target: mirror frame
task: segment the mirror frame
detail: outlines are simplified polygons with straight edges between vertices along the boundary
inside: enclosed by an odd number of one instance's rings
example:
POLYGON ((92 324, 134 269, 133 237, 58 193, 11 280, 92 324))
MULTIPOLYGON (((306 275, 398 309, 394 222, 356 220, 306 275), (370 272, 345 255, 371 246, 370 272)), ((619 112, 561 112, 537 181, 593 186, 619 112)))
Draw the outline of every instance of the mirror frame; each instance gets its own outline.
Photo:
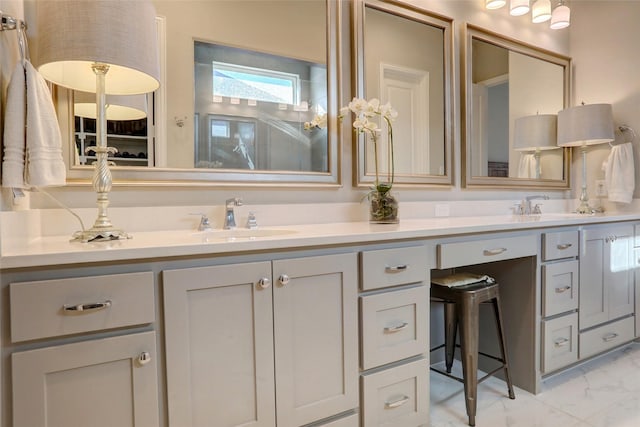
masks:
POLYGON ((473 124, 471 91, 472 85, 471 79, 472 73, 472 40, 476 39, 518 53, 552 63, 563 67, 564 84, 563 103, 565 109, 569 106, 570 94, 571 58, 554 52, 531 45, 468 23, 463 28, 463 41, 461 55, 461 132, 463 145, 462 150, 462 183, 465 188, 500 188, 511 189, 515 188, 538 189, 554 189, 565 190, 570 188, 570 180, 571 150, 563 147, 563 166, 564 170, 563 179, 540 179, 505 177, 493 177, 471 176, 471 145, 472 136, 471 122, 473 124))
MULTIPOLYGON (((327 74, 327 96, 328 118, 327 129, 328 165, 328 172, 268 171, 247 172, 238 170, 190 169, 155 167, 140 167, 120 166, 111 168, 114 186, 232 186, 257 187, 341 187, 341 157, 342 147, 340 126, 338 119, 342 89, 341 67, 342 59, 342 1, 326 0, 327 21, 326 26, 327 74)), ((63 140, 63 153, 67 169, 67 185, 92 185, 93 166, 75 165, 75 147, 73 100, 73 91, 53 85, 52 90, 63 140)), ((155 113, 157 118, 155 128, 156 144, 170 143, 166 138, 166 128, 168 120, 164 103, 167 101, 164 88, 166 75, 166 36, 161 29, 164 25, 163 19, 159 17, 159 42, 161 69, 161 87, 156 94, 159 100, 155 113)))
MULTIPOLYGON (((395 0, 353 0, 353 11, 352 38, 354 45, 354 51, 353 60, 355 96, 365 98, 364 33, 365 23, 365 11, 367 7, 426 24, 443 30, 443 38, 444 112, 444 161, 445 175, 419 175, 411 176, 395 174, 394 187, 441 186, 453 186, 453 139, 454 131, 453 92, 454 70, 453 60, 454 30, 453 19, 439 14, 435 13, 395 0)), ((375 182, 375 175, 366 173, 366 163, 365 159, 366 149, 365 135, 353 133, 353 186, 358 187, 369 187, 375 182)))

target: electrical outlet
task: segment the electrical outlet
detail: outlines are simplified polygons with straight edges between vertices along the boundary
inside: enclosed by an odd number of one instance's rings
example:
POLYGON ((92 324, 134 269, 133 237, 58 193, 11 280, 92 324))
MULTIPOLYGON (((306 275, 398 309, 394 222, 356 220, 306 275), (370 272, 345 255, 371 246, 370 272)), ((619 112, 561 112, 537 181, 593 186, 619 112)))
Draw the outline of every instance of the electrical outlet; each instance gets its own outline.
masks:
POLYGON ((605 180, 596 180, 596 186, 595 184, 596 190, 596 196, 599 197, 603 197, 607 196, 607 191, 605 183, 605 180))

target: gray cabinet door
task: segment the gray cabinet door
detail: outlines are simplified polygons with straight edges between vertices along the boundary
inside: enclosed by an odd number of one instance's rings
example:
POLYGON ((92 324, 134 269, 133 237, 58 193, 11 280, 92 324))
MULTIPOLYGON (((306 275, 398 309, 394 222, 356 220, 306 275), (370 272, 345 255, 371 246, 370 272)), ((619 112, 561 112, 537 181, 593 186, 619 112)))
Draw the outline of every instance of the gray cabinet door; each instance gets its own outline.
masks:
POLYGON ((50 347, 14 353, 12 357, 13 411, 13 426, 18 427, 46 426, 51 427, 158 427, 159 421, 155 332, 146 332, 50 347))
POLYGON ((165 337, 169 425, 173 427, 239 426, 248 427, 275 427, 272 296, 271 287, 260 284, 259 279, 271 277, 271 264, 267 262, 250 263, 164 271, 163 278, 165 321, 165 337))
POLYGON ((580 331, 634 312, 634 303, 632 249, 633 228, 629 226, 611 226, 609 227, 595 227, 585 228, 582 233, 580 260, 579 324, 580 331))
POLYGON ((356 253, 321 256, 273 261, 274 295, 274 321, 277 413, 278 427, 295 427, 358 407, 357 268, 356 253))

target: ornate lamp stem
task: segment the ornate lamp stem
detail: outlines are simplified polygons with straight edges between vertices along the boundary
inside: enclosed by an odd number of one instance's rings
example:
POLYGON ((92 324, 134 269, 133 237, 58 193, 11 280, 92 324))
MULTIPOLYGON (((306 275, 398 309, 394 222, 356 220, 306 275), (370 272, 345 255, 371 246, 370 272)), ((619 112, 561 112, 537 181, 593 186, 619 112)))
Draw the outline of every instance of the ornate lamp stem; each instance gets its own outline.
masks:
POLYGON ((96 161, 92 183, 97 195, 98 216, 91 229, 74 233, 74 239, 83 242, 98 240, 113 240, 121 238, 132 238, 122 230, 114 228, 107 214, 107 208, 109 204, 108 195, 112 187, 112 176, 109 166, 108 155, 115 152, 115 148, 107 147, 106 112, 105 78, 110 66, 105 64, 95 63, 92 68, 96 76, 96 104, 97 108, 96 123, 96 147, 91 147, 96 153, 96 161))

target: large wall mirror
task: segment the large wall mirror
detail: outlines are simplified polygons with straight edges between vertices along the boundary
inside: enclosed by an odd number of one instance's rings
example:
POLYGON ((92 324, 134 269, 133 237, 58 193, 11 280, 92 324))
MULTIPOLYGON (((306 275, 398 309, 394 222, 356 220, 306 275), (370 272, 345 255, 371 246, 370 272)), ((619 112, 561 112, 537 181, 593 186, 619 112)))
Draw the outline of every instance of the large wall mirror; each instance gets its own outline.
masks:
POLYGON ((463 63, 461 69, 463 93, 462 135, 464 139, 463 164, 463 182, 466 187, 485 186, 565 189, 569 187, 569 177, 570 151, 556 146, 555 119, 558 112, 568 106, 570 82, 570 58, 526 44, 468 24, 464 27, 463 63))
MULTIPOLYGON (((399 114, 393 125, 395 185, 452 185, 452 133, 453 127, 451 98, 453 75, 452 60, 453 32, 451 19, 397 1, 357 0, 354 4, 354 22, 356 93, 358 97, 369 99, 376 98, 383 103, 389 102, 399 114)), ((354 184, 360 186, 371 185, 375 178, 375 172, 372 143, 361 135, 355 137, 357 154, 354 158, 354 184)), ((381 161, 382 173, 389 162, 381 161)))
MULTIPOLYGON (((338 62, 341 2, 336 0, 287 1, 283 0, 209 1, 154 0, 158 17, 163 79, 161 89, 147 100, 148 117, 134 120, 110 120, 108 124, 108 145, 118 147, 120 152, 113 160, 114 183, 168 183, 274 185, 340 185, 337 112, 340 89, 338 62), (316 115, 329 113, 327 127, 305 130, 303 125, 316 115)), ((95 121, 82 116, 73 105, 83 95, 59 90, 60 105, 66 106, 62 113, 68 117, 66 133, 71 135, 67 156, 70 181, 91 180, 91 147, 95 121)))

